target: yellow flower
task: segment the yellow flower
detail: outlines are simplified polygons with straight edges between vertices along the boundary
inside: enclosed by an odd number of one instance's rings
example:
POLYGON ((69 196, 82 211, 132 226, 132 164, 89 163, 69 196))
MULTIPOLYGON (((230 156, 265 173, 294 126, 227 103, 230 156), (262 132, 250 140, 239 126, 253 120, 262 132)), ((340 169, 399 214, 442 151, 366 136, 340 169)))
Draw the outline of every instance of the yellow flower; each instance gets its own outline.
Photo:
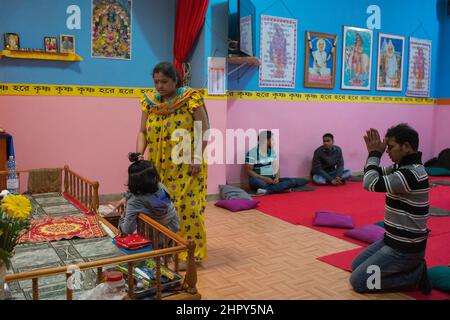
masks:
POLYGON ((30 215, 32 207, 29 199, 22 195, 9 195, 2 200, 1 209, 2 211, 6 212, 8 216, 19 219, 26 219, 30 215))

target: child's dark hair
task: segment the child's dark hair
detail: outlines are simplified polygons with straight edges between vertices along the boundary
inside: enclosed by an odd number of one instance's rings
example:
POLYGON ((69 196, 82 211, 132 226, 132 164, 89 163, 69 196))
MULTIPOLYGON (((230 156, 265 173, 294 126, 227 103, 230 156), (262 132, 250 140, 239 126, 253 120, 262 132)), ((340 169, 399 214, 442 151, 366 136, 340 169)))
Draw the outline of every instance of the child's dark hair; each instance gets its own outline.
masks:
POLYGON ((166 77, 170 78, 177 83, 177 87, 181 87, 183 85, 182 84, 178 71, 172 63, 168 62, 159 62, 154 68, 152 74, 153 78, 156 73, 161 73, 165 75, 166 77))
POLYGON ((323 135, 323 139, 328 138, 332 138, 330 139, 334 141, 334 136, 330 133, 326 133, 323 135))
POLYGON ((399 144, 404 144, 407 142, 409 143, 414 151, 418 151, 419 140, 419 136, 416 130, 411 127, 407 124, 406 123, 402 123, 388 129, 385 136, 387 138, 395 138, 395 141, 399 144))
POLYGON ((128 168, 128 187, 129 191, 133 194, 143 194, 154 193, 159 189, 158 183, 160 182, 160 178, 158 173, 152 161, 143 160, 139 160, 140 153, 129 153, 128 157, 131 162, 133 162, 128 168))

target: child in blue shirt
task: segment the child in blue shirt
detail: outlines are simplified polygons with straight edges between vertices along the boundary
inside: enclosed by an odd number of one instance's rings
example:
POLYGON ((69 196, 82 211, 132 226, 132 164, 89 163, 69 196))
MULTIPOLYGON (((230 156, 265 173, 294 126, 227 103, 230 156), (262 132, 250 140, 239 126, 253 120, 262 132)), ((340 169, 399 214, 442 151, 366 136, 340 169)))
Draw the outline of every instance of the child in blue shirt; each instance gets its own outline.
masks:
POLYGON ((137 218, 140 213, 144 213, 154 220, 163 225, 174 232, 180 232, 180 224, 179 217, 170 195, 166 187, 160 182, 160 178, 153 162, 145 160, 140 160, 139 153, 129 153, 129 159, 132 163, 128 169, 128 191, 126 197, 126 207, 124 215, 119 219, 119 229, 122 234, 131 234, 135 232, 137 228, 137 218))

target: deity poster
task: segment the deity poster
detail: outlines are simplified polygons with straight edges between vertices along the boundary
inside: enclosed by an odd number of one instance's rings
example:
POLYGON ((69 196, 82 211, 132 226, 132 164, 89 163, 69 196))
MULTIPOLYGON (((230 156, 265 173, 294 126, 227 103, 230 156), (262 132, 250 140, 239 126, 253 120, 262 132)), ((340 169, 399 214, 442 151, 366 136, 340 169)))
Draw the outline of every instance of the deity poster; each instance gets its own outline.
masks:
POLYGON ((92 57, 118 59, 131 59, 131 35, 132 17, 131 13, 132 7, 132 0, 92 0, 92 8, 91 53, 92 57))
POLYGON ((409 43, 409 55, 408 78, 407 89, 406 96, 425 97, 429 97, 430 95, 431 51, 431 40, 418 39, 411 37, 409 43))
POLYGON ((270 16, 265 15, 261 15, 260 51, 259 87, 287 88, 295 88, 296 68, 297 42, 297 19, 293 19, 270 16))

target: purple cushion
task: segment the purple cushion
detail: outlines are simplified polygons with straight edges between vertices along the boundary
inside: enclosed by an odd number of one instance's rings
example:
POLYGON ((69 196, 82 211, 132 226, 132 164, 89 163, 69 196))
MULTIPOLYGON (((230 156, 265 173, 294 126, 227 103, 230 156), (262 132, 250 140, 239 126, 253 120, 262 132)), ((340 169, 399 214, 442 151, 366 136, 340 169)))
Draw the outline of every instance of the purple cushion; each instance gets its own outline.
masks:
POLYGON ((353 224, 352 217, 347 215, 339 214, 340 213, 321 211, 317 211, 315 214, 315 219, 314 217, 313 225, 318 226, 332 227, 341 228, 346 228, 351 229, 354 227, 353 224))
POLYGON ((259 202, 259 201, 252 200, 246 199, 229 199, 227 200, 221 200, 215 203, 216 206, 224 208, 234 212, 244 210, 252 209, 256 207, 259 202))
POLYGON ((345 232, 344 235, 353 238, 369 243, 372 243, 384 238, 385 229, 377 225, 372 224, 368 224, 358 228, 345 232))

